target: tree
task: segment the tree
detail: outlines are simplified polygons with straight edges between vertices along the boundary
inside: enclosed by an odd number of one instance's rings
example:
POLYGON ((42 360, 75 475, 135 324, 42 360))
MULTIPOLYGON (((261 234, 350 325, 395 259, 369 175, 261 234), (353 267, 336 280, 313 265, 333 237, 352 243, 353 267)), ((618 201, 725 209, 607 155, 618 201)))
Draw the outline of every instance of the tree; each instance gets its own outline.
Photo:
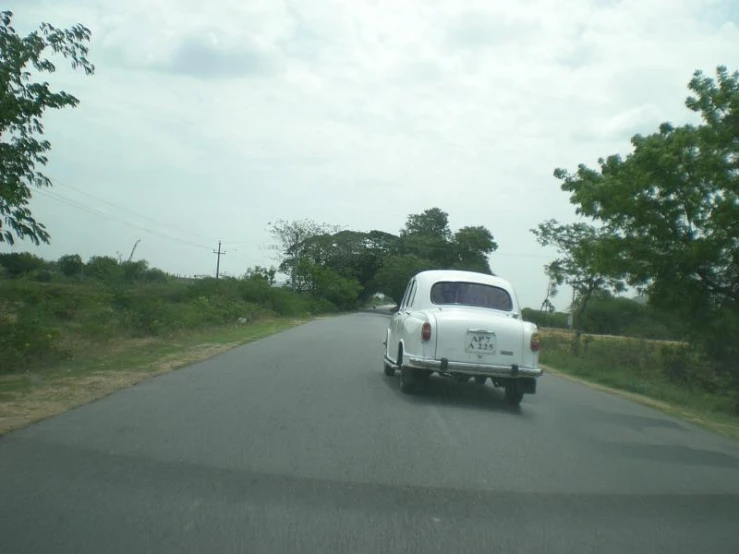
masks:
POLYGON ((122 277, 124 281, 129 283, 141 281, 146 279, 149 268, 148 262, 145 260, 140 260, 136 261, 119 261, 118 264, 122 272, 122 277))
MULTIPOLYGON (((739 353, 736 342, 725 338, 739 333, 739 73, 729 74, 725 67, 719 66, 714 80, 697 70, 688 86, 691 94, 686 101, 686 107, 700 115, 702 121, 698 126, 662 124, 657 132, 647 136, 635 135, 631 141, 634 150, 625 157, 614 155, 598 160, 599 168, 592 169, 581 164, 574 174, 558 168, 554 173, 579 213, 601 223, 610 237, 602 243, 602 258, 609 261, 608 271, 613 275, 624 276, 630 284, 649 294, 650 302, 687 320, 708 353, 726 367, 734 363, 739 353)), ((739 372, 734 373, 739 387, 739 372)))
POLYGON ((460 269, 488 273, 492 273, 487 257, 498 248, 491 231, 482 226, 473 226, 463 227, 453 234, 449 226, 448 213, 438 208, 430 208, 419 214, 409 214, 405 227, 400 232, 400 249, 402 253, 413 255, 431 262, 433 267, 448 269, 460 269))
POLYGON ((57 262, 60 272, 67 277, 80 276, 84 267, 84 263, 81 257, 77 253, 72 255, 63 255, 57 262))
POLYGON ((259 279, 264 281, 271 286, 275 284, 275 278, 277 270, 273 267, 268 268, 257 265, 251 268, 248 268, 244 276, 245 279, 259 279))
POLYGON ((290 222, 282 219, 268 223, 268 230, 275 241, 273 248, 277 251, 281 261, 279 267, 280 271, 289 275, 292 291, 300 290, 300 284, 298 280, 298 268, 306 252, 307 241, 316 236, 334 233, 339 231, 340 227, 333 225, 317 223, 310 219, 298 220, 290 222))
POLYGON ((316 264, 322 264, 330 268, 339 276, 357 281, 361 287, 358 301, 364 301, 376 290, 372 289, 375 277, 384 262, 395 250, 397 246, 398 237, 381 231, 360 232, 344 230, 333 234, 319 235, 306 240, 306 248, 305 257, 309 259, 316 264))
POLYGON ((455 233, 451 245, 451 249, 454 260, 452 264, 453 268, 486 273, 492 273, 488 260, 488 256, 495 251, 498 247, 491 232, 486 228, 482 226, 468 226, 460 229, 455 233))
POLYGON ((374 284, 374 290, 381 291, 392 298, 399 305, 409 280, 415 275, 421 271, 435 268, 433 263, 418 257, 412 254, 404 254, 389 257, 378 272, 374 284))
POLYGON ((608 238, 603 232, 588 224, 579 223, 563 225, 552 219, 538 225, 532 232, 542 246, 556 246, 559 257, 545 266, 545 270, 550 282, 558 286, 566 282, 575 290, 575 301, 573 307, 573 325, 579 338, 582 327, 582 316, 591 297, 597 292, 612 290, 617 292, 625 289, 623 281, 619 277, 614 278, 603 269, 606 265, 602 255, 602 242, 608 238))
POLYGON ((405 228, 401 232, 401 237, 411 236, 415 235, 438 239, 446 242, 450 240, 451 236, 448 220, 448 213, 436 207, 426 210, 420 214, 412 214, 408 216, 405 228))
POLYGON ((123 269, 117 260, 110 256, 93 256, 86 265, 86 275, 99 280, 110 284, 117 283, 123 280, 123 269))
POLYGON ((555 307, 550 299, 555 297, 558 293, 558 286, 556 281, 550 278, 547 285, 547 290, 545 298, 540 308, 540 312, 546 311, 552 314, 555 310, 555 307))
POLYGON ((451 243, 452 233, 449 226, 447 213, 438 208, 430 208, 419 214, 409 214, 405 227, 400 232, 400 246, 402 253, 414 255, 423 259, 431 261, 439 268, 449 268, 454 262, 454 255, 451 243))
POLYGON ((77 106, 79 102, 77 98, 63 91, 53 92, 47 82, 32 81, 33 73, 53 73, 57 67, 44 55, 48 50, 70 60, 73 68, 82 68, 87 75, 94 73, 94 67, 87 59, 88 49, 85 44, 91 37, 90 30, 79 24, 67 29, 58 29, 44 22, 37 30, 24 37, 19 36, 11 24, 13 15, 9 10, 0 14, 0 242, 14 243, 15 238, 28 238, 37 245, 42 241, 48 244, 49 235, 43 224, 36 221, 27 207, 31 198, 31 187, 49 187, 52 181, 37 168, 47 164, 51 144, 43 138, 42 115, 47 108, 58 109, 77 106))
POLYGON ((146 282, 155 282, 159 283, 166 282, 169 280, 168 274, 162 270, 157 268, 148 268, 143 277, 146 282))
POLYGON ((314 263, 306 257, 300 262, 299 273, 304 280, 307 290, 316 297, 328 300, 341 309, 355 309, 359 294, 362 288, 356 279, 343 277, 326 265, 314 263))

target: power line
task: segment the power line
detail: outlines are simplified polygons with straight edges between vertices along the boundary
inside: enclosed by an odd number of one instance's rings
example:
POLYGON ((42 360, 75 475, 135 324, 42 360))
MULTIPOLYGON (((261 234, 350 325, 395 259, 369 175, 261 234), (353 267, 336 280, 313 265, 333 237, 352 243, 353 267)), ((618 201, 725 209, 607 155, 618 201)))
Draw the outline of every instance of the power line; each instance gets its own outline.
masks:
POLYGON ((215 239, 191 231, 187 231, 175 227, 171 225, 165 224, 158 220, 136 212, 130 209, 108 201, 84 191, 78 188, 58 180, 54 178, 50 178, 51 181, 58 184, 75 191, 78 193, 109 206, 128 213, 134 216, 154 223, 162 227, 168 228, 179 233, 184 233, 199 237, 209 242, 215 240, 215 239))
MULTIPOLYGON (((37 189, 40 193, 48 197, 53 198, 61 202, 96 215, 131 226, 158 236, 184 244, 200 248, 209 249, 208 247, 168 235, 110 214, 105 213, 70 198, 65 197, 44 189, 37 189)), ((128 213, 138 218, 152 222, 163 228, 180 233, 184 233, 199 237, 209 241, 216 240, 201 234, 183 230, 132 210, 101 198, 54 178, 50 178, 51 181, 85 196, 114 208, 128 213)), ((550 259, 553 257, 531 254, 516 254, 500 253, 493 251, 490 256, 550 259)), ((234 245, 251 244, 259 246, 260 250, 264 249, 264 242, 251 240, 238 240, 234 241, 222 241, 223 244, 234 245)), ((422 246, 423 250, 446 251, 455 247, 451 244, 422 246)))
POLYGON ((163 238, 190 246, 209 250, 209 247, 194 243, 175 237, 163 233, 140 225, 111 214, 107 214, 96 209, 73 200, 44 189, 38 189, 35 192, 64 204, 103 218, 112 221, 124 224, 163 238))
MULTIPOLYGON (((178 233, 184 233, 196 236, 206 241, 211 242, 217 239, 189 230, 181 229, 172 225, 163 223, 156 219, 139 213, 135 211, 120 205, 101 198, 55 178, 50 178, 51 181, 64 187, 68 188, 92 199, 117 209, 121 210, 141 219, 149 221, 154 223, 161 227, 167 228, 178 233)), ((245 240, 223 241, 224 244, 234 245, 243 244, 253 244, 261 247, 264 243, 263 241, 245 240)))

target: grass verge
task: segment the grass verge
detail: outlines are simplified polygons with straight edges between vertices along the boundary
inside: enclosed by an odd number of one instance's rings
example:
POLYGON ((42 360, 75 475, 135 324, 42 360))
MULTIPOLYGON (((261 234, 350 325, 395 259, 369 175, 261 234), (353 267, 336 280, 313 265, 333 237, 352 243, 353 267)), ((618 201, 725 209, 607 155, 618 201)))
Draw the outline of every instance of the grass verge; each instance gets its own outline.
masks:
POLYGON ((113 392, 133 385, 149 377, 165 373, 224 352, 235 347, 279 332, 306 322, 307 319, 275 318, 241 326, 232 326, 194 332, 184 332, 165 338, 118 339, 95 345, 73 359, 62 362, 49 369, 0 376, 0 435, 44 419, 105 396, 113 392))
POLYGON ((736 399, 724 393, 720 387, 712 393, 696 383, 695 379, 700 377, 700 372, 693 374, 675 374, 671 361, 684 345, 672 342, 587 335, 583 335, 580 348, 573 348, 573 334, 542 329, 541 363, 546 370, 576 382, 626 398, 695 424, 732 439, 739 440, 739 417, 736 413, 736 399))

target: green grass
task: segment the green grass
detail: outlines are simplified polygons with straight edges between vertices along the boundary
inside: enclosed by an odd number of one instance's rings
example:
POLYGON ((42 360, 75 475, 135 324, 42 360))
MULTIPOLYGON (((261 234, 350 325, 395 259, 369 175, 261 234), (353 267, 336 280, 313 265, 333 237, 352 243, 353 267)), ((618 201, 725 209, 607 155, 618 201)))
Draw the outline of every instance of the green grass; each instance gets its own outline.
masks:
POLYGON ((543 329, 540 360, 543 366, 581 381, 601 385, 610 389, 626 393, 633 399, 694 422, 731 437, 739 439, 739 401, 717 382, 713 373, 696 358, 692 358, 688 347, 680 343, 618 337, 600 337, 583 335, 578 348, 574 347, 574 334, 543 329))

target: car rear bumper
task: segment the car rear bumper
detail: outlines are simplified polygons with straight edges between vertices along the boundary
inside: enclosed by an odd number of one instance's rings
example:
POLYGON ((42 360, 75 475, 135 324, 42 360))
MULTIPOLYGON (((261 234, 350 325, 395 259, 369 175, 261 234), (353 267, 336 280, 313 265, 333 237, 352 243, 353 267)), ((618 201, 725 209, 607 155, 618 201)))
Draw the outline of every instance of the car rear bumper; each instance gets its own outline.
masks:
POLYGON ((409 357, 406 363, 409 367, 435 371, 443 373, 453 373, 473 375, 482 375, 492 377, 521 378, 540 377, 543 373, 541 368, 526 367, 513 364, 509 366, 502 366, 449 361, 445 359, 437 360, 409 357))

